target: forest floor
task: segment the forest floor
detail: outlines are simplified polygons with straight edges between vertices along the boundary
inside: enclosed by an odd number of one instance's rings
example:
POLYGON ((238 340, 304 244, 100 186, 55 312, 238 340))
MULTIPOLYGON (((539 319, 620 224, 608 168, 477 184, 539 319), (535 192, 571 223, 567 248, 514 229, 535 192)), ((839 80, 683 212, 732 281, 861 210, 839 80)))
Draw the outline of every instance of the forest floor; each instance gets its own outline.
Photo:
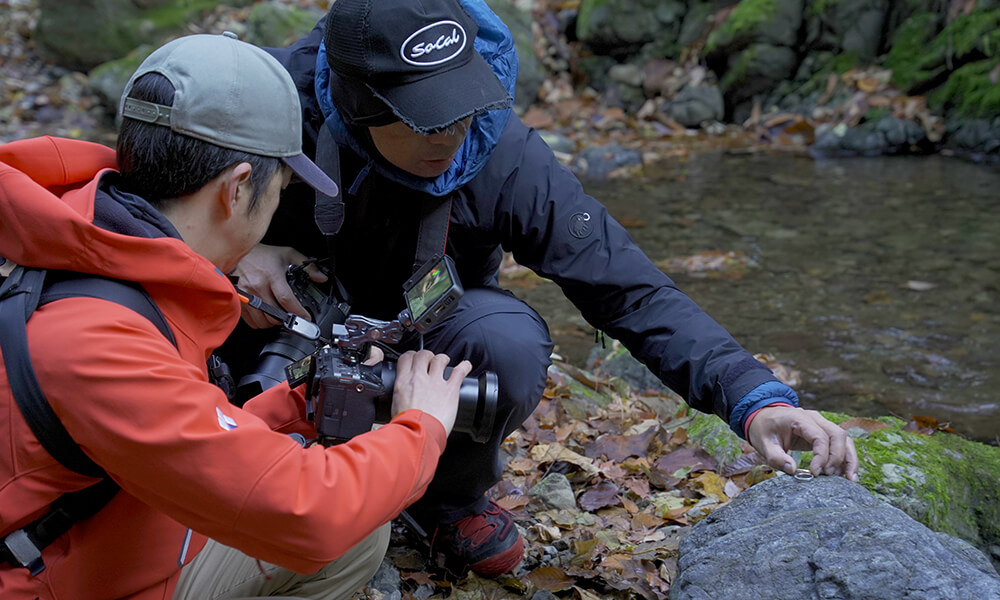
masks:
MULTIPOLYGON (((508 457, 503 479, 489 494, 515 515, 526 544, 525 560, 515 573, 492 581, 449 571, 429 556, 423 543, 407 536, 397 526, 387 562, 400 573, 388 586, 370 587, 360 596, 376 600, 389 597, 478 599, 571 597, 576 599, 665 597, 675 575, 679 540, 690 526, 755 482, 772 475, 748 445, 728 449, 726 461, 703 448, 712 435, 678 398, 649 390, 633 389, 611 375, 598 375, 557 361, 538 409, 504 444, 508 457)), ((556 81, 549 84, 545 101, 526 110, 521 118, 529 125, 569 137, 578 148, 614 144, 641 150, 646 165, 661 160, 682 160, 693 152, 805 152, 816 124, 794 115, 763 117, 741 125, 721 125, 692 131, 654 113, 630 115, 618 108, 603 106, 597 94, 576 95, 556 81)), ((90 87, 86 75, 46 63, 36 55, 30 36, 38 16, 33 0, 0 0, 0 99, 0 143, 43 134, 115 144, 113 113, 90 87)), ((246 9, 217 12, 196 29, 218 32, 246 18, 246 9)), ((872 97, 884 90, 878 80, 855 75, 857 86, 867 86, 872 97)), ((503 277, 517 278, 517 265, 507 265, 503 277)))

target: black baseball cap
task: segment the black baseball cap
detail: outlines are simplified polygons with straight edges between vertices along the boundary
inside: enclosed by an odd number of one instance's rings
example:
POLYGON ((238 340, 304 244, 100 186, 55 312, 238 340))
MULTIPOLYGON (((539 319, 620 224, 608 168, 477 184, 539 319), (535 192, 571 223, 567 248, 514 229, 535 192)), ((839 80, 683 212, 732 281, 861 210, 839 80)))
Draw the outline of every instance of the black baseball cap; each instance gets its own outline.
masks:
POLYGON ((391 121, 400 120, 419 133, 433 133, 468 117, 511 106, 513 99, 487 63, 473 47, 479 26, 456 0, 337 0, 330 9, 324 33, 327 60, 335 76, 331 80, 331 91, 340 111, 350 124, 371 126, 387 124, 385 107, 392 113, 391 121), (371 94, 385 105, 376 107, 365 101, 371 94))

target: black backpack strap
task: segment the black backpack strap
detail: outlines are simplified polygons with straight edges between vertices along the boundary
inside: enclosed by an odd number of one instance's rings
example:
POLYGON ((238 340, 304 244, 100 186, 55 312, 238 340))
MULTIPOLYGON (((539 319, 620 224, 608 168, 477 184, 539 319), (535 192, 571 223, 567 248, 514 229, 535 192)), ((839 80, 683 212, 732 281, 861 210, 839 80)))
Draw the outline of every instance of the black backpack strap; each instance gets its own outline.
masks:
POLYGON ((0 560, 14 566, 27 568, 33 576, 39 574, 45 567, 41 554, 42 550, 67 531, 76 523, 94 515, 112 499, 120 489, 116 483, 108 477, 99 482, 81 490, 63 495, 54 502, 49 512, 42 517, 26 526, 11 533, 0 541, 0 560))
POLYGON ((72 439, 45 398, 32 366, 27 342, 26 323, 38 306, 57 300, 72 297, 91 297, 115 302, 142 315, 152 322, 170 342, 176 346, 175 338, 164 316, 146 292, 137 284, 100 277, 56 272, 51 274, 52 281, 46 286, 46 270, 19 268, 0 286, 0 345, 12 395, 30 428, 43 447, 59 462, 71 470, 86 475, 104 478, 99 482, 82 490, 60 496, 46 515, 0 540, 0 561, 28 569, 35 576, 45 568, 40 551, 72 527, 74 523, 93 516, 113 498, 119 488, 96 463, 89 458, 72 439))
POLYGON ((72 439, 50 406, 42 391, 32 365, 27 341, 26 321, 38 306, 52 301, 73 297, 88 297, 104 299, 120 304, 146 317, 158 328, 171 343, 176 345, 172 332, 162 314, 146 293, 140 287, 117 280, 94 277, 66 278, 54 282, 42 290, 46 276, 45 270, 25 269, 16 282, 12 274, 0 297, 0 344, 11 390, 19 408, 32 431, 45 449, 59 462, 75 472, 94 477, 104 477, 104 471, 89 458, 72 439))

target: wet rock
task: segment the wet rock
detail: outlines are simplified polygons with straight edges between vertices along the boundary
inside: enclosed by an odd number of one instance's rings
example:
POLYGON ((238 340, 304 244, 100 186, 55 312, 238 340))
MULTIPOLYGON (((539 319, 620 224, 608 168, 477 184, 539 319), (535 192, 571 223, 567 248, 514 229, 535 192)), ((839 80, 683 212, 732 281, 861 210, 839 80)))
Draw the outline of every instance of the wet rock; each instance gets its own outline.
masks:
POLYGON ((537 498, 548 508, 557 510, 562 509, 576 508, 576 502, 572 487, 567 477, 560 473, 550 473, 528 490, 528 495, 537 498))
POLYGON ((743 51, 734 53, 728 57, 727 66, 719 83, 729 103, 735 105, 745 101, 770 90, 795 73, 798 65, 798 53, 792 48, 767 44, 753 44, 743 51))
POLYGON ((610 80, 609 75, 611 69, 619 63, 612 57, 599 55, 583 56, 579 61, 577 67, 579 72, 584 78, 587 85, 598 91, 602 91, 606 90, 610 80))
POLYGON ((368 582, 367 587, 377 590, 383 595, 379 596, 383 600, 399 600, 402 598, 401 585, 401 576, 399 571, 392 563, 390 559, 386 558, 382 562, 372 579, 368 582))
POLYGON ((839 0, 835 2, 825 2, 806 11, 807 19, 807 46, 809 47, 856 55, 861 62, 870 61, 877 56, 881 48, 885 22, 890 6, 890 0, 839 0))
POLYGON ((948 134, 945 139, 946 145, 962 152, 1000 155, 1000 116, 991 120, 982 118, 978 119, 963 119, 959 118, 953 119, 948 123, 948 134))
POLYGON ((578 13, 576 31, 577 37, 595 51, 602 54, 609 54, 636 49, 652 40, 673 42, 678 34, 685 9, 684 3, 676 0, 583 0, 578 13))
POLYGON ((931 144, 927 138, 925 130, 917 123, 893 117, 886 117, 874 122, 869 122, 856 127, 849 127, 843 124, 831 127, 817 128, 815 142, 810 148, 810 153, 817 157, 870 156, 877 156, 883 154, 904 154, 929 148, 931 144))
POLYGON ((665 108, 674 120, 687 127, 697 127, 705 122, 719 121, 724 118, 725 110, 723 97, 721 91, 715 86, 687 86, 680 91, 675 99, 667 104, 665 108))
POLYGON ((727 505, 696 524, 680 544, 679 571, 671 589, 670 600, 695 600, 767 598, 771 600, 797 600, 803 598, 836 598, 840 600, 946 600, 957 598, 1000 598, 1000 577, 983 554, 959 538, 934 532, 888 504, 875 498, 863 487, 839 477, 819 477, 807 482, 781 475, 752 486, 727 505))
POLYGON ((622 168, 642 166, 642 154, 637 150, 623 147, 616 144, 592 147, 583 150, 571 163, 571 169, 581 178, 598 179, 607 178, 612 172, 622 168))
POLYGON ((643 73, 641 68, 633 64, 619 64, 611 67, 608 75, 611 80, 618 83, 632 87, 641 87, 643 83, 643 73))

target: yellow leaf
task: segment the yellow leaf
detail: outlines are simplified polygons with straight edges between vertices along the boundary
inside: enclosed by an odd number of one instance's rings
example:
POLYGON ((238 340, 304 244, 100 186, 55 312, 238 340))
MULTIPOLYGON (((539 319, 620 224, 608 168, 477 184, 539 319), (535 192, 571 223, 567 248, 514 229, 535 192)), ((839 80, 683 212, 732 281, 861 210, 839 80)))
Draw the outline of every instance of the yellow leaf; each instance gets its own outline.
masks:
POLYGON ((724 493, 724 488, 727 480, 716 473, 711 471, 705 471, 697 477, 694 480, 700 489, 703 495, 712 498, 718 502, 727 502, 730 498, 724 493))

